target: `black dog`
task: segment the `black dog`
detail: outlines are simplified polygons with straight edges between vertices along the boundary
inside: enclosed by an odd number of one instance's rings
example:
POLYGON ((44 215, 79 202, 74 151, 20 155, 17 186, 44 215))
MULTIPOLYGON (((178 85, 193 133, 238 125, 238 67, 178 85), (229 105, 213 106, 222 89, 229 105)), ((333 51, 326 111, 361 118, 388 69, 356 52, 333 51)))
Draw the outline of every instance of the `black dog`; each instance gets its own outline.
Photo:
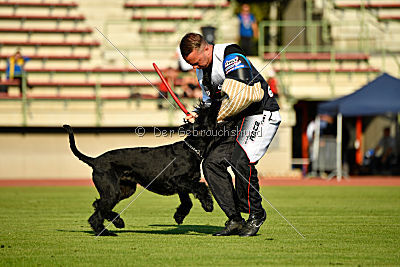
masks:
POLYGON ((205 183, 200 182, 200 165, 202 157, 211 146, 216 138, 206 134, 200 135, 200 131, 216 130, 216 119, 220 104, 213 104, 208 108, 201 102, 198 109, 198 117, 193 124, 188 123, 183 126, 187 131, 198 134, 191 134, 181 141, 168 145, 151 148, 146 147, 128 148, 109 151, 95 158, 89 157, 81 153, 76 147, 73 131, 69 125, 63 126, 69 134, 70 147, 75 156, 93 168, 93 181, 100 195, 100 199, 96 199, 93 204, 95 210, 88 221, 96 235, 117 235, 104 228, 104 219, 112 221, 116 228, 124 228, 124 222, 113 209, 118 202, 131 196, 135 192, 137 183, 156 194, 167 195, 178 194, 181 202, 174 215, 175 222, 181 224, 190 211, 193 205, 188 193, 191 193, 200 201, 203 208, 206 212, 211 212, 213 208, 213 201, 209 189, 205 183))

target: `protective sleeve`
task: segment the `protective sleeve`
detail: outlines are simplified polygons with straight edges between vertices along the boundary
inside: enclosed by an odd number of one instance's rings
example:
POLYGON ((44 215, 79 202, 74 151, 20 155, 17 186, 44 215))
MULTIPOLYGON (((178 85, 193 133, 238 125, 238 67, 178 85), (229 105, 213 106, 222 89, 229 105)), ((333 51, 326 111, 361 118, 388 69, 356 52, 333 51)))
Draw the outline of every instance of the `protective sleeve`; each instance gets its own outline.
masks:
POLYGON ((225 54, 223 64, 224 73, 226 78, 233 79, 247 84, 252 81, 253 77, 251 64, 246 57, 242 51, 238 49, 234 49, 230 48, 225 54), (235 52, 228 53, 233 50, 235 52))

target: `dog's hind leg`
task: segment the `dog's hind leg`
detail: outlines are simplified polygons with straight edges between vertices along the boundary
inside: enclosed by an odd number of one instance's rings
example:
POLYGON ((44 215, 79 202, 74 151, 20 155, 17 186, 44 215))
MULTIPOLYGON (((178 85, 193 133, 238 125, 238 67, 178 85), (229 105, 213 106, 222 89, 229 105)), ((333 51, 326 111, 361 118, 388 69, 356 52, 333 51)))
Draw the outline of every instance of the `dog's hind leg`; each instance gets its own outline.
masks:
POLYGON ((113 220, 116 216, 112 210, 119 200, 120 189, 117 185, 117 179, 107 172, 99 173, 101 172, 93 172, 93 180, 96 187, 100 195, 100 199, 96 200, 93 204, 95 211, 88 221, 94 231, 96 235, 117 235, 105 229, 104 224, 104 219, 113 220))
POLYGON ((103 224, 104 222, 104 216, 103 216, 100 208, 99 207, 101 204, 101 199, 98 199, 93 202, 93 207, 95 207, 95 210, 88 220, 89 223, 95 234, 96 235, 109 236, 113 236, 117 235, 111 232, 106 229, 105 228, 103 224))
MULTIPOLYGON (((121 179, 120 184, 120 194, 118 202, 124 199, 128 198, 135 193, 137 185, 136 183, 130 182, 129 183, 121 179)), ((112 211, 107 214, 107 217, 104 218, 108 220, 108 221, 112 221, 112 222, 116 228, 124 228, 125 226, 124 220, 121 218, 119 214, 113 211, 112 211)))
POLYGON ((212 212, 213 210, 213 200, 209 189, 206 184, 202 182, 197 182, 199 183, 196 183, 192 186, 193 190, 193 194, 200 202, 203 208, 206 212, 212 212))
POLYGON ((188 193, 179 193, 179 196, 181 203, 178 207, 174 215, 174 218, 177 224, 182 224, 182 223, 184 219, 189 213, 193 205, 189 195, 188 193))

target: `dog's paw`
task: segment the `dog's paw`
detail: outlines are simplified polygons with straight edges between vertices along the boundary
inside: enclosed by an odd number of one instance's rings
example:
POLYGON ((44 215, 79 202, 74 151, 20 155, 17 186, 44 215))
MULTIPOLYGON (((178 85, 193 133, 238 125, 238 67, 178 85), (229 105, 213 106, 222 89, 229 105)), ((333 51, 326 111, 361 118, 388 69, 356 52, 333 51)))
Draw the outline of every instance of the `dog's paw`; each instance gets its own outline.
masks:
POLYGON ((210 202, 200 203, 202 204, 202 208, 207 212, 212 212, 213 210, 213 203, 212 201, 210 202))
POLYGON ((125 226, 125 224, 122 218, 119 217, 113 221, 114 226, 117 228, 124 228, 125 226))
POLYGON ((178 213, 175 213, 174 216, 174 218, 177 224, 182 224, 185 217, 185 216, 178 213))

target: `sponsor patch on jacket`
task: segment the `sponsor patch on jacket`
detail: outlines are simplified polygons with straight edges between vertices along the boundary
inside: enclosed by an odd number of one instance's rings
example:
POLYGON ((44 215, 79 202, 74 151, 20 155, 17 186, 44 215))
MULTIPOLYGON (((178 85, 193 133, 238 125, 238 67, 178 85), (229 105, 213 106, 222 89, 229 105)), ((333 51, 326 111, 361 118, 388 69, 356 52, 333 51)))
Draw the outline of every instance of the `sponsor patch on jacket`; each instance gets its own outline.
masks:
POLYGON ((224 68, 225 74, 227 74, 232 71, 242 68, 248 68, 237 55, 228 55, 225 59, 223 63, 224 64, 224 68))

